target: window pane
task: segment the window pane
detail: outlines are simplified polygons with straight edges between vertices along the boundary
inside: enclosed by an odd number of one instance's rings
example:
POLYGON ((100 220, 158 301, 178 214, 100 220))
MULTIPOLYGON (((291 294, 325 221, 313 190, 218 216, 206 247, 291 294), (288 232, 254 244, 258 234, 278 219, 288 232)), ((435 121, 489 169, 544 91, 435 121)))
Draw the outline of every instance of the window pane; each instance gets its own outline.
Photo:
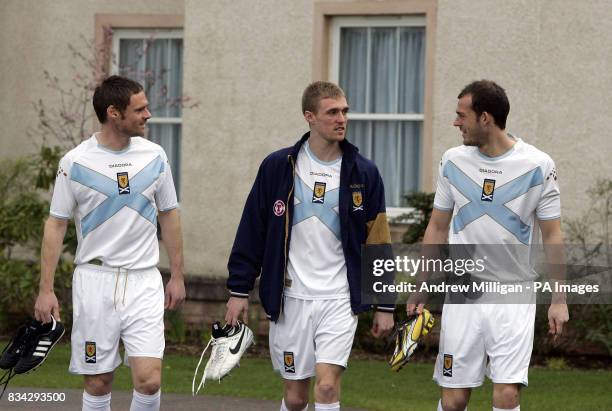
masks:
POLYGON ((372 157, 372 142, 370 130, 371 128, 371 122, 367 121, 351 120, 348 122, 347 133, 348 140, 359 148, 359 152, 365 157, 371 159, 372 157))
POLYGON ((375 113, 397 113, 396 97, 397 89, 396 75, 397 71, 397 61, 396 28, 371 28, 371 59, 370 57, 371 72, 369 86, 369 108, 368 112, 375 113))
POLYGON ((348 100, 351 107, 351 111, 361 113, 366 112, 366 100, 367 52, 368 32, 367 28, 341 28, 340 53, 340 63, 339 84, 345 92, 348 100))
POLYGON ((183 48, 182 39, 160 39, 148 38, 146 39, 121 39, 119 54, 119 73, 140 82, 144 86, 150 105, 150 109, 153 117, 181 117, 181 109, 179 99, 182 87, 182 58, 183 48))
POLYGON ((179 99, 182 94, 182 69, 183 47, 183 43, 182 39, 169 39, 169 61, 170 61, 167 81, 168 87, 168 95, 170 99, 169 110, 169 115, 173 117, 182 117, 182 108, 179 99))
POLYGON ((423 123, 419 121, 403 122, 400 125, 401 145, 398 151, 403 161, 401 174, 400 189, 397 193, 401 200, 402 205, 404 200, 402 196, 409 192, 416 191, 419 189, 420 181, 421 159, 421 143, 422 127, 423 123))
POLYGON ((141 39, 120 39, 119 59, 118 63, 120 75, 130 78, 144 85, 145 60, 142 58, 144 54, 144 41, 141 39))
POLYGON ((420 145, 422 129, 422 122, 408 121, 385 121, 351 120, 348 129, 348 139, 358 147, 361 154, 370 159, 377 165, 385 186, 385 200, 387 206, 396 207, 405 205, 403 197, 408 192, 418 190, 420 163, 420 145))
POLYGON ((154 124, 148 123, 148 139, 162 146, 168 157, 172 172, 175 186, 179 200, 180 200, 180 154, 181 132, 181 124, 154 124))
POLYGON ((399 102, 399 112, 404 113, 423 113, 423 103, 425 75, 424 69, 425 51, 425 28, 403 27, 400 31, 399 72, 400 73, 399 80, 398 94, 399 102))

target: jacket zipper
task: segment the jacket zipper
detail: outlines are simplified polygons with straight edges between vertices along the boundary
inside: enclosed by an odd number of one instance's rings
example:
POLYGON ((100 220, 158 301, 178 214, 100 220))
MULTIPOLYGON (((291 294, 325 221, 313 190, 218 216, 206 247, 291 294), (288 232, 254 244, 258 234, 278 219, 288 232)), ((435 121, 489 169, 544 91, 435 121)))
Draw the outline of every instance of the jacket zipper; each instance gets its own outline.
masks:
POLYGON ((289 225, 290 223, 289 219, 290 217, 289 208, 290 210, 290 202, 293 194, 295 182, 295 164, 292 156, 288 154, 288 160, 290 161, 292 168, 292 183, 290 191, 287 198, 287 203, 285 215, 285 226, 284 249, 284 273, 283 284, 280 303, 279 312, 279 317, 282 312, 284 304, 284 290, 287 278, 288 254, 289 225))

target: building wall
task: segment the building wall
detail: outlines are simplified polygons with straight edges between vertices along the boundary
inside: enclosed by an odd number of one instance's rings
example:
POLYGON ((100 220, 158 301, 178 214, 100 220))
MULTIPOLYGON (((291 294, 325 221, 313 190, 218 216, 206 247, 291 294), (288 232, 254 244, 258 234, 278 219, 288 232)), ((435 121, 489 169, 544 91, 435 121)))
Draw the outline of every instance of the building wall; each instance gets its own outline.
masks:
MULTIPOLYGON (((261 161, 270 151, 292 144, 307 129, 299 108, 302 89, 313 79, 313 68, 321 57, 312 55, 315 27, 314 2, 310 0, 270 0, 254 2, 248 0, 186 1, 166 0, 144 1, 96 0, 34 1, 7 0, 0 3, 0 52, 5 57, 0 68, 0 86, 3 92, 0 109, 4 122, 0 137, 1 157, 30 152, 35 146, 22 137, 36 119, 30 103, 38 98, 51 99, 56 95, 44 85, 43 69, 57 75, 63 84, 69 84, 73 75, 71 54, 66 44, 81 44, 78 37, 94 38, 94 14, 184 14, 184 93, 200 101, 200 106, 184 111, 182 150, 182 209, 185 243, 186 272, 211 276, 225 276, 227 259, 246 197, 261 161)), ((460 143, 459 134, 452 126, 457 94, 469 81, 486 77, 498 81, 507 91, 512 105, 507 129, 551 154, 559 169, 564 216, 579 216, 584 206, 584 191, 597 177, 612 176, 610 136, 606 126, 610 119, 612 73, 609 69, 612 62, 612 2, 592 0, 579 2, 564 0, 512 1, 494 0, 437 0, 432 81, 431 142, 431 185, 435 184, 438 160, 445 150, 460 143)), ((402 1, 371 1, 382 6, 402 1)), ((420 0, 405 0, 416 5, 420 0)))

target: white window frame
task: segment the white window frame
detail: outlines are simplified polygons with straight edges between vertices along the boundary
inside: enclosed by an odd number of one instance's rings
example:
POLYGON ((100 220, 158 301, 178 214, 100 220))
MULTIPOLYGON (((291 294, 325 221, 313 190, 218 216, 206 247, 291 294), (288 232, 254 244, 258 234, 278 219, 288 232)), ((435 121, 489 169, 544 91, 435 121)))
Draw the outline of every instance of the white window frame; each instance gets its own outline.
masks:
MULTIPOLYGON (((182 29, 114 29, 112 39, 112 50, 114 58, 112 59, 111 66, 111 74, 119 74, 119 64, 118 66, 120 39, 146 39, 150 38, 157 39, 182 39, 184 38, 182 29)), ((181 125, 182 129, 182 117, 152 117, 147 121, 151 124, 173 124, 181 125)), ((168 61, 168 66, 171 64, 168 61)))
MULTIPOLYGON (((343 16, 333 17, 330 25, 329 70, 328 76, 331 81, 338 84, 339 80, 340 40, 340 33, 342 28, 347 27, 364 27, 368 28, 383 27, 415 27, 426 28, 426 15, 403 15, 401 16, 343 16)), ((361 113, 349 111, 348 115, 348 119, 361 120, 384 121, 416 121, 424 123, 425 117, 424 113, 361 113)), ((388 217, 395 218, 412 210, 410 207, 386 207, 388 217)), ((368 88, 366 84, 366 103, 368 100, 368 88)), ((396 41, 397 47, 396 53, 399 53, 399 41, 396 41)), ((368 45, 368 58, 370 52, 369 43, 368 45)), ((399 69, 395 75, 399 76, 399 69)))

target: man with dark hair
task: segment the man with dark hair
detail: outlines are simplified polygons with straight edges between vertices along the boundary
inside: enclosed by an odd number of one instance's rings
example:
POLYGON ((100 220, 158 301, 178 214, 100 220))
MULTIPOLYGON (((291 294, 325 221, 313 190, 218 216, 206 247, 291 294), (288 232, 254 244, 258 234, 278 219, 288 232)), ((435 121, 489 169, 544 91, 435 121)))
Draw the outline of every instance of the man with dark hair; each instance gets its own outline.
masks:
MULTIPOLYGON (((441 159, 433 211, 422 242, 428 245, 446 244, 478 246, 495 244, 495 257, 486 261, 487 269, 480 280, 494 283, 531 284, 537 277, 533 267, 531 244, 537 244, 541 232, 547 259, 553 268, 562 266, 562 251, 563 241, 560 222, 560 194, 554 162, 547 154, 504 131, 509 105, 505 91, 494 82, 483 80, 469 84, 459 95, 454 124, 461 131, 464 145, 447 150, 441 159)), ((447 303, 443 307, 439 352, 433 377, 443 391, 438 410, 446 411, 465 410, 473 387, 481 386, 486 372, 493 382, 493 410, 520 410, 519 397, 521 386, 526 386, 534 333, 535 306, 532 293, 524 304, 499 304, 499 297, 482 304, 488 296, 477 296, 463 304, 447 303)), ((550 332, 556 338, 569 318, 564 294, 554 293, 548 313, 550 332)), ((423 310, 417 293, 408 298, 407 314, 423 310)))
POLYGON ((506 122, 510 109, 510 105, 504 89, 493 81, 483 80, 470 83, 461 91, 457 98, 461 99, 465 96, 471 96, 471 107, 478 118, 485 112, 492 116, 494 122, 500 130, 505 130, 506 122))
MULTIPOLYGON (((231 296, 227 304, 226 322, 235 325, 241 314, 246 322, 249 294, 260 274, 259 295, 270 322, 270 353, 273 364, 284 380, 284 393, 281 410, 302 410, 308 407, 310 379, 315 376, 315 410, 339 410, 341 375, 347 364, 357 324, 357 314, 372 308, 362 303, 360 270, 361 248, 364 244, 390 245, 390 236, 385 211, 383 183, 375 165, 360 155, 355 147, 345 139, 348 107, 344 93, 337 85, 327 82, 315 82, 307 87, 302 97, 303 115, 310 129, 294 146, 272 153, 262 162, 245 206, 228 264, 229 278, 227 283, 231 296)), ((386 335, 393 326, 393 305, 380 306, 374 316, 372 332, 377 338, 386 335)))
POLYGON ((93 99, 93 104, 94 110, 100 123, 105 124, 108 118, 107 109, 110 106, 115 107, 122 116, 130 102, 132 96, 143 92, 143 87, 138 83, 128 78, 114 75, 109 77, 103 81, 103 83, 97 86, 94 92, 93 99))
POLYGON ((146 122, 151 116, 142 86, 124 77, 110 76, 95 89, 93 100, 95 111, 102 125, 100 131, 67 153, 60 161, 52 198, 49 217, 45 224, 42 246, 40 291, 35 306, 35 316, 40 321, 49 322, 52 315, 59 320, 59 305, 53 290, 53 279, 69 219, 74 217, 78 239, 73 280, 73 321, 70 372, 84 375, 83 410, 110 410, 111 392, 114 370, 122 363, 118 350, 120 338, 126 350, 125 362, 131 366, 134 389, 131 411, 159 410, 160 404, 161 362, 165 345, 163 316, 164 308, 175 309, 185 298, 181 232, 177 198, 167 156, 160 146, 143 138, 146 122), (156 267, 159 257, 157 234, 158 217, 170 262, 171 278, 166 286, 165 299, 161 276, 156 267))

